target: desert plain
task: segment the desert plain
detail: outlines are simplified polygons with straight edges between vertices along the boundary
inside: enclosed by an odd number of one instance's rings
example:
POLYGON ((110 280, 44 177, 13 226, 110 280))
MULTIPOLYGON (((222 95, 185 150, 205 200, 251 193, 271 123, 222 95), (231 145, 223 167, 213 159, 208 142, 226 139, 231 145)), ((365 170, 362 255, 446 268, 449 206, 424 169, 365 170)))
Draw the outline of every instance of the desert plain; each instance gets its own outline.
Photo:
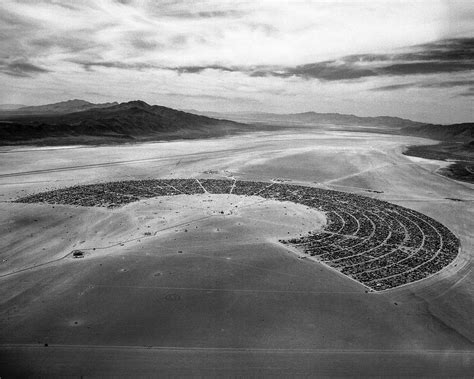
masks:
POLYGON ((363 375, 468 376, 474 372, 474 275, 471 268, 474 248, 474 185, 449 179, 436 173, 446 162, 408 157, 401 153, 407 146, 436 143, 428 139, 384 134, 306 128, 296 132, 289 130, 268 131, 221 138, 107 146, 43 147, 1 147, 0 176, 0 366, 5 374, 74 376, 101 375, 273 375, 363 375), (353 193, 388 201, 423 213, 447 226, 460 239, 461 251, 450 265, 428 278, 401 287, 376 293, 325 265, 302 257, 277 241, 323 228, 327 220, 322 212, 300 205, 248 196, 202 194, 155 197, 112 209, 66 205, 14 203, 18 198, 38 192, 81 184, 153 178, 229 178, 267 182, 276 181, 353 193), (73 250, 84 251, 84 258, 72 258, 73 250))

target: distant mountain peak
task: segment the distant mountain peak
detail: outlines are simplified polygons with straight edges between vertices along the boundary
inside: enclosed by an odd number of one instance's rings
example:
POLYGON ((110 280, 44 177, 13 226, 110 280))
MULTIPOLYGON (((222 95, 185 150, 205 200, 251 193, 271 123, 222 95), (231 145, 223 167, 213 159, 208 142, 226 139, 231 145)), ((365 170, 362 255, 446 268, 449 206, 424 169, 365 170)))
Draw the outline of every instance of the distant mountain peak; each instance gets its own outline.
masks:
POLYGON ((56 103, 57 104, 91 104, 93 103, 80 99, 71 99, 69 100, 68 100, 56 103))
POLYGON ((47 107, 54 108, 52 107, 71 106, 76 106, 91 105, 93 104, 89 102, 84 100, 78 99, 69 99, 71 100, 67 100, 55 103, 48 104, 44 105, 34 106, 27 106, 20 108, 21 110, 37 108, 43 108, 47 107))
POLYGON ((147 103, 141 100, 133 100, 128 102, 122 103, 121 104, 139 107, 149 107, 151 106, 147 103))

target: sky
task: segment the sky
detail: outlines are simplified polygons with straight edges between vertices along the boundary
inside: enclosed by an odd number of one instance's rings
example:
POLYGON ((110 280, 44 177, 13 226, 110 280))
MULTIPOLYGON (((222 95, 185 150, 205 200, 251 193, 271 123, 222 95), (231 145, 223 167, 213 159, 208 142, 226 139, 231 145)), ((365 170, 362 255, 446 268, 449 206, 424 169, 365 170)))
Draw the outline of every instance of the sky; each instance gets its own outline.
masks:
POLYGON ((43 0, 1 0, 0 5, 0 104, 38 105, 78 98, 93 102, 141 100, 174 108, 229 112, 252 111, 291 113, 310 111, 348 113, 363 116, 389 115, 436 123, 474 122, 474 1, 454 0, 348 0, 344 1, 276 0, 227 1, 223 0, 43 0))

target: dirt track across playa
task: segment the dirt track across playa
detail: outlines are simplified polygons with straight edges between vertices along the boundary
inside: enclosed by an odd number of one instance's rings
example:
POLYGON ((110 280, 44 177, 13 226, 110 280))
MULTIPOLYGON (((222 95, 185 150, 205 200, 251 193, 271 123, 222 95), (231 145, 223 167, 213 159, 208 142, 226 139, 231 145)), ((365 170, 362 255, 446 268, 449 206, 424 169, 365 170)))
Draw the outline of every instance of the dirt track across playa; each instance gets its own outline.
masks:
POLYGON ((389 371, 406 375, 465 376, 474 371, 474 314, 472 259, 474 248, 474 186, 437 175, 438 161, 414 160, 402 155, 403 146, 433 142, 416 138, 344 132, 309 132, 297 135, 287 132, 261 133, 220 139, 99 147, 39 149, 2 148, 0 174, 0 263, 0 372, 21 374, 94 375, 170 374, 189 375, 301 374, 382 375, 389 371), (115 180, 192 177, 268 181, 277 178, 289 183, 350 192, 381 199, 421 212, 449 227, 461 241, 462 250, 455 262, 427 280, 378 294, 366 292, 366 288, 316 262, 302 259, 275 241, 281 237, 296 236, 324 225, 324 214, 300 205, 229 195, 204 195, 152 198, 112 210, 49 204, 17 204, 10 201, 26 195, 55 188, 115 180), (85 252, 84 258, 74 260, 70 253, 77 248, 85 252))

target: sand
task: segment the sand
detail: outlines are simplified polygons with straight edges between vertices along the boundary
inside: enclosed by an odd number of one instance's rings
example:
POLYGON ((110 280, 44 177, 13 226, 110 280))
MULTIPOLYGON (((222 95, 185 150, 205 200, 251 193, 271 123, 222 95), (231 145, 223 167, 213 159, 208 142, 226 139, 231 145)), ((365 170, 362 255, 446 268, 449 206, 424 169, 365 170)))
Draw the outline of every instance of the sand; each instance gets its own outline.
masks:
POLYGON ((434 142, 410 137, 340 132, 313 133, 309 129, 304 135, 279 132, 200 141, 181 141, 122 146, 43 149, 2 148, 0 172, 0 300, 1 304, 0 323, 0 374, 89 375, 148 375, 158 372, 171 375, 317 375, 394 374, 440 376, 468 375, 474 368, 474 314, 472 259, 474 240, 473 186, 436 175, 430 162, 414 161, 400 154, 406 145, 434 142), (325 225, 325 215, 302 206, 228 195, 200 195, 150 199, 113 210, 36 204, 15 204, 8 201, 27 194, 53 188, 109 180, 154 178, 205 177, 269 180, 277 178, 293 183, 353 192, 390 201, 421 212, 447 225, 461 240, 462 252, 452 266, 428 279, 381 294, 367 293, 364 287, 318 263, 299 257, 275 241, 280 237, 295 236, 325 225), (69 254, 76 248, 85 252, 85 258, 75 259, 69 254))

